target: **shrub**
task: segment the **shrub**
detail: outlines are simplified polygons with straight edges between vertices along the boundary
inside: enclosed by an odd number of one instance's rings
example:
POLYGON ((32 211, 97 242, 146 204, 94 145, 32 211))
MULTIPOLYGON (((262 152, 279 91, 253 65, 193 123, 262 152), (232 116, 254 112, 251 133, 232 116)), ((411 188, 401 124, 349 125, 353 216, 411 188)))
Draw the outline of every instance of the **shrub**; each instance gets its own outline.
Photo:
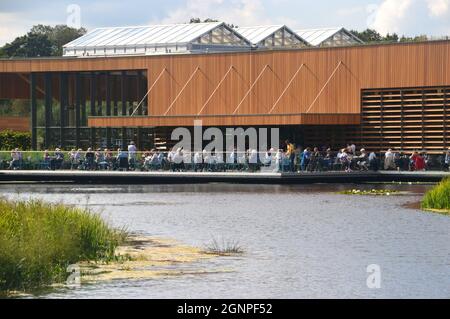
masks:
POLYGON ((0 131, 0 150, 5 150, 10 151, 15 148, 19 148, 22 150, 29 150, 31 147, 31 133, 27 132, 17 132, 9 130, 0 131))

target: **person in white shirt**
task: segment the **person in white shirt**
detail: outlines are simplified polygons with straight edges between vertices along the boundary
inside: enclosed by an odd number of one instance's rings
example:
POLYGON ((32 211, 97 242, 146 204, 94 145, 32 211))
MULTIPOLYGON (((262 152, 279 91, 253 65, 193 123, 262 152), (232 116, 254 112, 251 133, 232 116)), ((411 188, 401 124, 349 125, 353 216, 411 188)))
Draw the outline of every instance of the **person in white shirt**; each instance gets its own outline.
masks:
POLYGON ((279 149, 276 154, 275 157, 275 167, 274 172, 280 172, 283 159, 283 153, 281 149, 279 149))
POLYGON ((387 149, 389 150, 385 153, 385 157, 384 168, 385 170, 394 169, 396 169, 395 162, 395 153, 391 151, 393 150, 391 149, 387 149))
POLYGON ((202 165, 203 163, 202 153, 198 151, 194 154, 194 170, 195 172, 200 171, 204 170, 203 169, 202 165))
POLYGON ((128 146, 128 156, 129 164, 131 168, 135 168, 136 159, 137 153, 137 149, 134 142, 132 140, 128 146))
POLYGON ((17 147, 16 149, 12 150, 11 153, 11 159, 9 169, 14 169, 14 170, 20 167, 21 154, 17 147))

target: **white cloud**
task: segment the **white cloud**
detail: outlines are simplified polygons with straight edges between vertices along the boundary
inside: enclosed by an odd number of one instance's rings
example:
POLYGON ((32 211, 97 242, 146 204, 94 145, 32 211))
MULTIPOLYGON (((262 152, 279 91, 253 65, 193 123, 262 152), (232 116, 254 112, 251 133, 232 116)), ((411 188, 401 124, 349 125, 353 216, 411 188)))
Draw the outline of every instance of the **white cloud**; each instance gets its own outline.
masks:
POLYGON ((0 29, 0 47, 7 43, 13 41, 19 34, 25 34, 29 30, 30 26, 23 24, 18 24, 17 21, 19 21, 17 15, 12 13, 0 13, 0 22, 1 20, 0 29))
POLYGON ((427 0, 428 8, 430 12, 431 15, 434 16, 438 17, 446 15, 449 11, 450 4, 450 0, 427 0))
POLYGON ((187 22, 191 19, 189 18, 198 17, 202 19, 211 18, 230 23, 237 24, 241 26, 248 25, 265 24, 269 24, 273 23, 266 13, 262 0, 233 0, 229 1, 225 0, 187 0, 185 4, 178 8, 168 13, 166 17, 152 22, 167 23, 180 23, 187 22))
POLYGON ((400 34, 413 35, 428 34, 445 35, 450 27, 450 0, 383 0, 381 4, 376 9, 372 21, 368 22, 368 26, 375 29, 382 34, 391 33, 395 32, 400 34))
POLYGON ((384 0, 376 12, 375 18, 371 27, 375 28, 378 31, 383 34, 395 32, 400 32, 401 24, 405 18, 408 11, 412 6, 414 0, 384 0))

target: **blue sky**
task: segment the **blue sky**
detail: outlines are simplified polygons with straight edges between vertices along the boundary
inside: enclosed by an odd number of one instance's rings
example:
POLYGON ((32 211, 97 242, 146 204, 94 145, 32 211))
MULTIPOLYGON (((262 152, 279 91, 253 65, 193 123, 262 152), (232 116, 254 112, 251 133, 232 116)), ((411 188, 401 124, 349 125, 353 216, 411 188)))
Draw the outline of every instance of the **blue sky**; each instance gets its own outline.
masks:
POLYGON ((178 0, 49 0, 0 0, 0 46, 25 32, 34 24, 64 24, 74 16, 67 12, 68 6, 74 4, 79 5, 81 25, 91 29, 96 27, 151 24, 158 23, 180 23, 188 21, 190 17, 214 18, 241 26, 268 24, 285 24, 293 28, 306 28, 344 26, 345 28, 362 30, 371 27, 382 33, 393 32, 408 35, 426 34, 436 36, 450 35, 450 0, 319 0, 313 1, 297 0, 178 0))

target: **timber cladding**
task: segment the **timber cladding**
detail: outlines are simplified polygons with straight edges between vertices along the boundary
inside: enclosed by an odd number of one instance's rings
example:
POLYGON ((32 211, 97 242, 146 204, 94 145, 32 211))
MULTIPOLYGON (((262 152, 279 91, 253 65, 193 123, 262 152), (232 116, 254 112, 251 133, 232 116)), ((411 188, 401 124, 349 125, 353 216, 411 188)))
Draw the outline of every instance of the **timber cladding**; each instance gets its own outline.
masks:
POLYGON ((0 131, 7 130, 17 131, 24 132, 29 132, 30 130, 30 119, 27 117, 16 117, 0 116, 0 131))
POLYGON ((132 70, 147 70, 148 94, 148 117, 132 118, 120 117, 90 117, 89 126, 165 126, 192 125, 194 119, 202 119, 209 125, 235 125, 350 124, 359 124, 361 109, 361 90, 375 88, 410 87, 425 87, 450 85, 450 41, 383 45, 238 53, 120 57, 109 58, 47 59, 15 61, 0 61, 0 73, 60 72, 132 70))
POLYGON ((362 110, 361 135, 363 144, 370 150, 378 149, 379 150, 396 149, 408 152, 426 150, 431 153, 440 153, 450 146, 450 86, 445 87, 436 87, 377 89, 366 90, 362 91, 362 110))

